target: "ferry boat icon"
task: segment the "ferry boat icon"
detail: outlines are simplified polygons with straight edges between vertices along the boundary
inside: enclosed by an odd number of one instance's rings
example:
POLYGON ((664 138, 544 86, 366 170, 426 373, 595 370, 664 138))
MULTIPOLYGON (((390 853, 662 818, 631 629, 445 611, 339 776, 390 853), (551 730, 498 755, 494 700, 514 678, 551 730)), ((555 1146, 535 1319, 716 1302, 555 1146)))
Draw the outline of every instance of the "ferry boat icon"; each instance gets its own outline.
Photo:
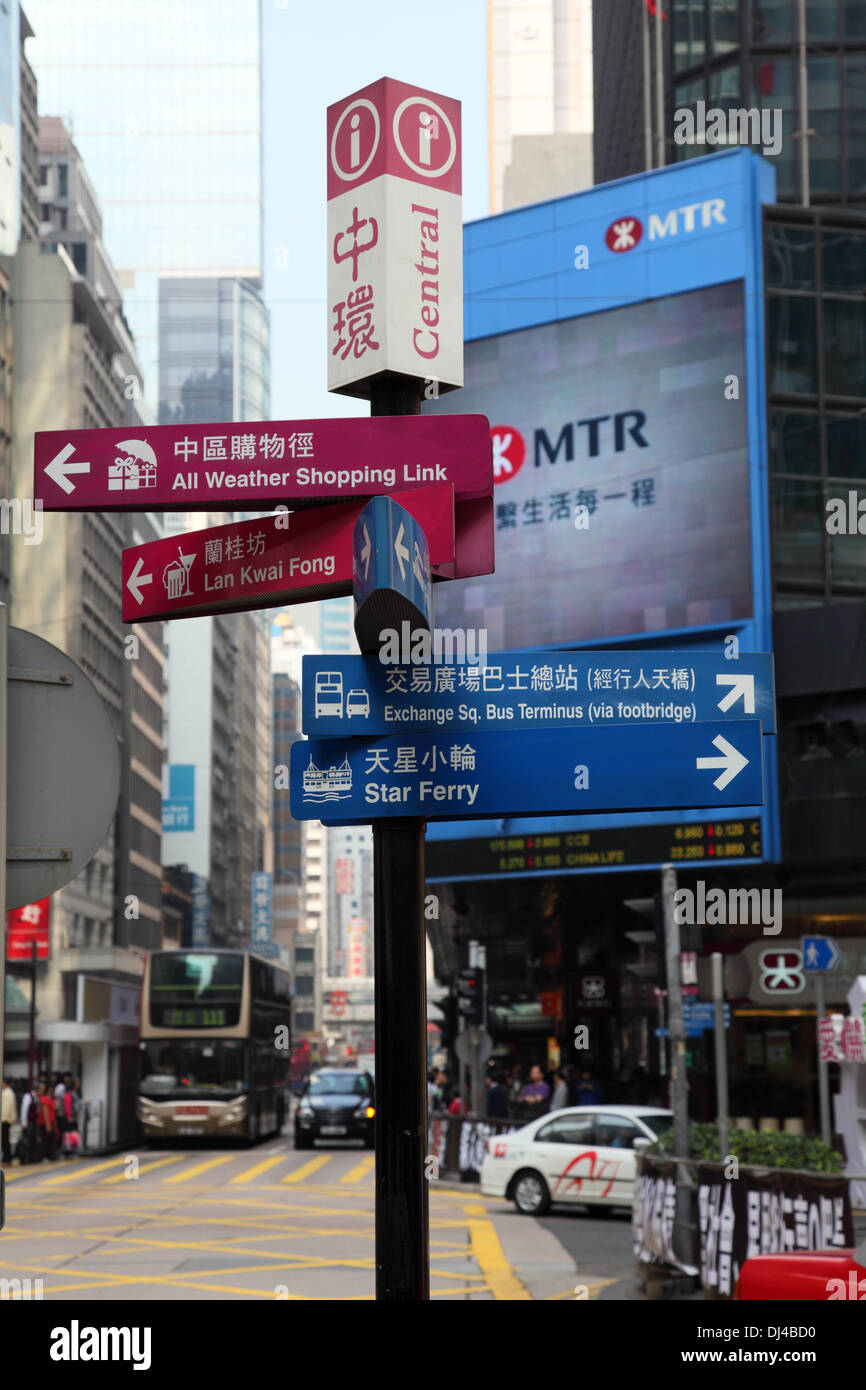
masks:
POLYGON ((303 801, 321 802, 346 799, 351 795, 352 785, 352 772, 346 755, 339 767, 333 765, 324 770, 316 767, 311 754, 309 764, 302 777, 303 801))

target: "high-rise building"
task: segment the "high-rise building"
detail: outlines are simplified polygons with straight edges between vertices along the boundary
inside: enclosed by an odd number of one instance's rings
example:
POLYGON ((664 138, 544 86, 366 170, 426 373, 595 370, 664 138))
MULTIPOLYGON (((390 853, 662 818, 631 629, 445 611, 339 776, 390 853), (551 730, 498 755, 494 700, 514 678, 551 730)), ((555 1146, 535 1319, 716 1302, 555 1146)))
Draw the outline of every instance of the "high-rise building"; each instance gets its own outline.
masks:
MULTIPOLYGON (((661 104, 657 99, 656 20, 635 0, 593 0, 594 136, 595 182, 605 182, 647 169, 647 144, 654 164, 672 163, 712 152, 712 144, 677 140, 678 113, 705 110, 754 112, 765 120, 777 112, 778 150, 764 142, 762 152, 777 169, 777 198, 780 203, 802 203, 807 190, 810 205, 866 206, 866 10, 860 0, 802 0, 805 20, 806 109, 800 82, 799 0, 673 0, 662 7, 663 76, 661 104), (808 174, 805 178, 801 154, 804 137, 808 145, 808 174), (663 158, 659 153, 657 111, 661 106, 663 158), (646 124, 652 125, 650 142, 645 139, 646 124)), ((758 146, 759 121, 752 119, 733 140, 758 146)))
POLYGON ((119 273, 143 368, 145 397, 154 418, 158 409, 160 278, 163 274, 234 278, 260 285, 262 261, 261 80, 260 0, 185 0, 182 5, 142 4, 137 0, 78 0, 72 14, 68 0, 32 0, 27 9, 34 27, 33 58, 44 108, 66 116, 105 207, 105 241, 119 273))
POLYGON ((577 191, 592 184, 593 77, 591 0, 490 0, 488 7, 488 70, 490 169, 490 209, 493 213, 577 191))
MULTIPOLYGON (((82 668, 102 697, 121 747, 122 785, 114 826, 84 871, 52 897, 52 954, 39 985, 39 1040, 53 1045, 52 1064, 83 1066, 85 1090, 106 1102, 106 1139, 124 1138, 134 1130, 134 1114, 119 1080, 135 1062, 134 1028, 113 1027, 106 1012, 100 1036, 81 1041, 77 980, 82 974, 105 983, 104 999, 135 1000, 143 949, 161 945, 159 784, 161 772, 162 654, 159 625, 145 633, 132 629, 133 644, 125 643, 120 608, 120 551, 135 531, 123 514, 97 513, 44 515, 42 544, 30 545, 17 538, 11 554, 11 621, 64 649, 82 668)), ((13 397, 13 489, 18 498, 31 495, 35 430, 127 427, 140 423, 130 382, 139 379, 141 369, 125 317, 119 280, 103 245, 100 206, 80 154, 60 118, 47 117, 39 123, 40 241, 22 240, 10 266, 16 363, 13 397)), ((142 517, 136 527, 142 538, 156 534, 156 520, 142 517)))
POLYGON ((269 414, 269 318, 260 293, 253 283, 236 277, 190 276, 160 276, 159 287, 160 304, 159 325, 160 351, 159 416, 161 423, 183 423, 187 421, 223 422, 266 419, 269 414))

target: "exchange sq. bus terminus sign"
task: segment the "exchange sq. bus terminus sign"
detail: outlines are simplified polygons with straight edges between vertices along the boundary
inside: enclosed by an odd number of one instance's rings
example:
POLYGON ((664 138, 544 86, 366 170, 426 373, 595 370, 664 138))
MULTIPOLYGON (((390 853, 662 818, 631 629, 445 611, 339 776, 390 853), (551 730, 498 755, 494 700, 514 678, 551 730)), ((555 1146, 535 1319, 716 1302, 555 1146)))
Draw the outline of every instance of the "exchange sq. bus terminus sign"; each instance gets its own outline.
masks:
POLYGON ((367 398, 370 378, 386 372, 436 381, 438 391, 463 385, 461 137, 460 102, 386 77, 327 108, 328 390, 367 398))

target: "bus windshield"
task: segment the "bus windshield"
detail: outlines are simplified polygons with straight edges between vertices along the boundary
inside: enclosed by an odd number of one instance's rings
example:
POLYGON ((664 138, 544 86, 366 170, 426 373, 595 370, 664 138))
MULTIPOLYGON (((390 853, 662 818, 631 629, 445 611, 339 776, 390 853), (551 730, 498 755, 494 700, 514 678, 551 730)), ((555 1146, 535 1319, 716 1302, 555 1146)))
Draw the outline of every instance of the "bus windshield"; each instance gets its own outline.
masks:
POLYGON ((247 1089, 245 1043, 241 1040, 199 1039, 141 1041, 140 1047, 140 1094, 156 1099, 170 1099, 208 1095, 224 1097, 239 1094, 247 1089))
POLYGON ((151 962, 150 988, 152 997, 165 1001, 180 1002, 226 1000, 240 999, 243 981, 243 957, 238 954, 226 954, 178 951, 154 953, 151 962))

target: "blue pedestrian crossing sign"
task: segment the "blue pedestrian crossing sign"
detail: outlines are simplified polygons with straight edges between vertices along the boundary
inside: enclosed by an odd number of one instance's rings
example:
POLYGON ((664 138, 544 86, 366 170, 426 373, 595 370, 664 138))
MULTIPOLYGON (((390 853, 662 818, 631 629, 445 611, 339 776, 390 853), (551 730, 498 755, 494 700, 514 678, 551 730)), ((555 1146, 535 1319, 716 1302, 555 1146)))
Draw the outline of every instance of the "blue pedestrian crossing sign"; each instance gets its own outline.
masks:
POLYGON ((803 941, 803 972, 824 972, 834 970, 842 957, 834 939, 822 936, 804 936, 803 941))
MULTIPOLYGON (((303 660, 303 731, 312 735, 355 735, 399 733, 408 729, 463 728, 474 731, 552 727, 571 728, 649 723, 687 725, 702 721, 759 718, 765 734, 776 731, 772 655, 744 653, 734 662, 711 652, 551 650, 489 653, 482 662, 468 659, 463 632, 446 629, 434 632, 434 661, 384 664, 375 656, 306 656, 303 660), (339 714, 333 702, 324 711, 314 696, 321 672, 338 675, 344 689, 364 692, 364 709, 343 707, 339 714)), ((411 651, 408 640, 401 649, 411 651)))
POLYGON ((643 725, 612 728, 472 732, 464 727, 433 734, 408 732, 397 737, 298 740, 290 754, 291 813, 296 818, 358 825, 387 816, 450 820, 477 817, 502 817, 607 811, 754 805, 763 804, 761 723, 755 719, 734 723, 708 722, 679 727, 643 725))
POLYGON ((355 525, 353 537, 353 585, 355 604, 355 630, 362 652, 374 652, 380 649, 380 634, 385 629, 398 629, 402 622, 408 622, 413 629, 429 629, 432 609, 432 583, 428 543, 422 527, 408 512, 390 497, 379 496, 372 499, 361 513, 355 525))

